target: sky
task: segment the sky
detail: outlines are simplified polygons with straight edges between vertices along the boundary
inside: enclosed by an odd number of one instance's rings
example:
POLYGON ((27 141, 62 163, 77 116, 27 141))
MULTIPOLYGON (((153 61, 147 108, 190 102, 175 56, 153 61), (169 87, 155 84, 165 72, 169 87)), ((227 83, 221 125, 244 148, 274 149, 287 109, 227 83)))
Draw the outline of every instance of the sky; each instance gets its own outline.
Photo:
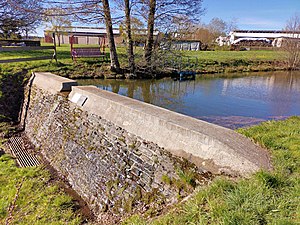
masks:
MULTIPOLYGON (((239 29, 252 30, 282 30, 285 26, 288 19, 297 13, 300 15, 300 0, 203 0, 203 6, 206 10, 205 14, 201 18, 202 23, 208 24, 212 18, 217 17, 227 22, 235 20, 239 29)), ((38 27, 37 32, 38 36, 43 36, 44 27, 38 27)))
POLYGON ((300 0, 203 0, 203 5, 206 9, 206 13, 202 17, 202 23, 208 23, 212 18, 217 17, 222 19, 227 22, 234 19, 237 21, 237 25, 239 29, 255 30, 280 30, 284 28, 286 23, 288 19, 297 13, 300 15, 300 0))

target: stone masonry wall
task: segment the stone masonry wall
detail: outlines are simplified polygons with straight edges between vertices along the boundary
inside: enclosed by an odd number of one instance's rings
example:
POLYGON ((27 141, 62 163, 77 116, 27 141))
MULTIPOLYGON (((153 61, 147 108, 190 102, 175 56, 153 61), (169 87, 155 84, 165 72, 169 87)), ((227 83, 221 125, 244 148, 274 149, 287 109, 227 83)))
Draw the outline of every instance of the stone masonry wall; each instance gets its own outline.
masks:
MULTIPOLYGON (((201 170, 185 160, 173 156, 162 148, 137 136, 132 134, 102 118, 82 110, 74 104, 67 100, 66 96, 62 94, 52 94, 32 86, 25 122, 25 132, 31 141, 50 163, 71 185, 76 192, 85 200, 96 215, 106 212, 117 214, 129 213, 136 209, 147 209, 146 205, 172 203, 189 193, 197 183, 205 182, 201 170)), ((24 112, 28 103, 24 103, 24 112)))

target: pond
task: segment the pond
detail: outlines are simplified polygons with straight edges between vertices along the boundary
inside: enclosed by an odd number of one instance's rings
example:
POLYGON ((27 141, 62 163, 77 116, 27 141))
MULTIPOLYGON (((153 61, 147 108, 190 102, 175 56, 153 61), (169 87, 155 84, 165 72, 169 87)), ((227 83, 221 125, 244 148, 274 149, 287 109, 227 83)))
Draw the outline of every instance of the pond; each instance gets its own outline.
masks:
POLYGON ((225 75, 225 74, 197 76, 196 80, 184 81, 175 81, 170 78, 155 80, 104 80, 100 79, 84 80, 78 80, 79 85, 95 85, 100 88, 133 98, 171 110, 177 112, 233 129, 256 124, 266 120, 276 119, 282 119, 294 115, 300 115, 300 71, 294 72, 273 72, 238 74, 225 75))

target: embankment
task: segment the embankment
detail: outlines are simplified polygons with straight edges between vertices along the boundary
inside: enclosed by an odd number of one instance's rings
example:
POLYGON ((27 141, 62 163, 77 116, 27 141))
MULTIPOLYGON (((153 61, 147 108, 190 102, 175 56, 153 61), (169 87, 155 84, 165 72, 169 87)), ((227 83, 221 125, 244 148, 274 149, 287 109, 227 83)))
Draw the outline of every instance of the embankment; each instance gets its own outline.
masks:
POLYGON ((35 73, 28 85, 22 116, 26 134, 35 146, 61 175, 67 179, 72 186, 88 204, 95 213, 99 215, 104 212, 119 214, 129 213, 136 208, 141 209, 150 204, 158 205, 176 202, 179 198, 188 194, 195 185, 205 182, 205 170, 218 174, 223 173, 233 175, 247 176, 261 168, 270 169, 268 153, 254 144, 248 139, 234 131, 198 120, 151 105, 98 89, 92 86, 76 86, 76 82, 48 73, 35 73))

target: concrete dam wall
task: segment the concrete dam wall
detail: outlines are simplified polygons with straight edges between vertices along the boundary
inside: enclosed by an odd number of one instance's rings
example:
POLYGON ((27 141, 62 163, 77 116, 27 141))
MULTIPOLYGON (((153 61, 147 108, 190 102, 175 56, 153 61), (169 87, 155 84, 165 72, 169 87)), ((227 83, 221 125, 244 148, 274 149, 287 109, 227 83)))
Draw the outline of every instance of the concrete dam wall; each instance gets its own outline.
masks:
POLYGON ((93 86, 80 86, 74 81, 48 73, 35 73, 29 84, 22 114, 25 125, 25 133, 35 146, 58 172, 70 183, 73 188, 88 204, 97 215, 103 212, 123 213, 130 212, 133 207, 141 208, 148 204, 172 203, 178 201, 178 196, 186 196, 191 190, 192 186, 205 182, 206 171, 218 174, 223 173, 233 175, 246 176, 262 168, 270 169, 268 153, 246 138, 231 130, 202 121, 116 94, 101 90, 93 86))

